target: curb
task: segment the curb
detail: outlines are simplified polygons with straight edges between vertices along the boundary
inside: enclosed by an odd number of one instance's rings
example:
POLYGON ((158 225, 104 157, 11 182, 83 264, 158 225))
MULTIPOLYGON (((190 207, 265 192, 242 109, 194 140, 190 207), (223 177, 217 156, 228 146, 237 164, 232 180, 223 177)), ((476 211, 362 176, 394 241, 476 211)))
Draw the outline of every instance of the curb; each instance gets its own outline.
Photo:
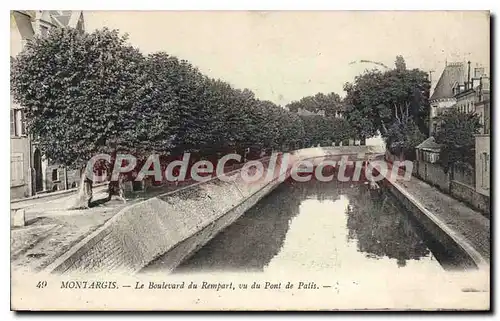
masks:
MULTIPOLYGON (((51 197, 64 195, 66 194, 70 194, 78 190, 78 186, 77 188, 73 188, 65 190, 54 192, 38 194, 30 197, 15 199, 11 200, 10 203, 16 203, 26 201, 51 197)), ((108 182, 103 182, 105 183, 100 183, 92 185, 92 188, 103 186, 108 184, 108 182)))

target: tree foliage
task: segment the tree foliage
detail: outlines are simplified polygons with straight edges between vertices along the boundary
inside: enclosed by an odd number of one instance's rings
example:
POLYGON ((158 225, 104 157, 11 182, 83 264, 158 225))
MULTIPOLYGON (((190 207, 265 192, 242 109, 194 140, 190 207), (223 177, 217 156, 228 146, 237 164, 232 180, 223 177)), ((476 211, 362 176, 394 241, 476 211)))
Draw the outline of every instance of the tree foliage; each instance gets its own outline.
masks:
POLYGON ((345 117, 354 128, 359 136, 366 137, 374 136, 379 132, 386 138, 393 123, 399 119, 409 117, 422 133, 428 132, 429 98, 430 84, 427 73, 417 69, 408 70, 402 56, 396 57, 395 69, 386 71, 370 70, 355 78, 354 82, 345 84, 346 97, 344 99, 345 117))
POLYGON ((79 165, 97 153, 110 152, 122 143, 129 144, 121 139, 126 131, 132 129, 132 114, 145 89, 141 79, 144 58, 137 50, 127 45, 125 36, 120 36, 117 31, 101 30, 89 34, 78 32, 72 29, 55 29, 45 38, 36 38, 28 43, 25 49, 16 57, 11 65, 11 91, 15 100, 25 109, 27 124, 37 143, 50 159, 68 165, 79 165))
POLYGON ((474 166, 475 162, 475 135, 479 134, 481 126, 479 116, 474 113, 464 113, 455 108, 453 108, 436 117, 439 125, 435 137, 437 143, 442 144, 440 155, 440 160, 446 168, 450 168, 453 163, 466 163, 474 166))
POLYGON ((324 115, 328 117, 334 117, 341 114, 342 110, 342 101, 339 95, 333 92, 328 94, 318 93, 313 96, 308 96, 304 97, 298 101, 291 102, 287 106, 288 109, 293 112, 298 112, 300 108, 302 110, 306 110, 313 113, 324 112, 324 115))
POLYGON ((53 29, 47 37, 36 37, 28 42, 24 50, 11 61, 11 92, 14 99, 25 109, 28 130, 49 160, 71 166, 82 166, 96 154, 132 153, 139 158, 138 168, 151 153, 159 153, 169 158, 178 158, 185 152, 190 152, 195 160, 216 158, 226 153, 235 152, 245 155, 247 150, 288 150, 319 145, 326 146, 351 138, 370 137, 380 130, 386 135, 391 127, 393 140, 397 140, 407 124, 403 122, 398 132, 394 126, 395 119, 411 119, 410 126, 421 124, 421 116, 428 112, 428 83, 425 72, 405 69, 404 61, 398 58, 395 69, 384 73, 372 71, 356 78, 353 84, 346 84, 347 97, 344 101, 335 93, 319 93, 291 103, 285 108, 268 101, 257 99, 252 91, 236 89, 226 82, 208 77, 187 61, 162 52, 144 55, 127 43, 127 37, 106 28, 85 34, 70 28, 53 29), (300 116, 295 112, 300 109, 316 113, 323 111, 325 116, 300 116), (344 113, 346 118, 337 118, 344 113))
POLYGON ((229 152, 238 152, 243 155, 248 148, 259 149, 289 150, 303 145, 304 131, 302 119, 297 115, 269 101, 258 100, 249 89, 236 89, 224 81, 207 77, 189 62, 163 52, 153 53, 146 56, 128 44, 126 36, 122 36, 115 30, 104 29, 89 33, 82 33, 70 28, 53 29, 47 37, 35 37, 11 63, 11 92, 15 100, 25 109, 28 128, 39 146, 50 160, 70 166, 82 166, 96 154, 132 153, 139 158, 138 168, 151 153, 159 153, 174 159, 189 151, 195 159, 216 157, 229 152))

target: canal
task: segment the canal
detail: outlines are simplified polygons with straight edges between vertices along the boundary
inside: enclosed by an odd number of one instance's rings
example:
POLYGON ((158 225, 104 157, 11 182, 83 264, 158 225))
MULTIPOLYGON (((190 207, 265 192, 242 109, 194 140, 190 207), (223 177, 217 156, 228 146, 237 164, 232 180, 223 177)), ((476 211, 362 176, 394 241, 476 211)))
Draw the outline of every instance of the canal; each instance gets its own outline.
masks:
POLYGON ((315 272, 344 272, 360 268, 369 269, 374 273, 378 270, 385 274, 404 269, 409 272, 442 273, 449 270, 467 270, 473 266, 465 254, 457 249, 445 248, 429 235, 410 214, 406 212, 396 199, 385 189, 370 189, 369 185, 357 183, 343 183, 334 181, 325 183, 314 181, 300 183, 289 180, 282 184, 231 225, 224 230, 176 269, 173 273, 212 272, 271 272, 276 271, 315 272))

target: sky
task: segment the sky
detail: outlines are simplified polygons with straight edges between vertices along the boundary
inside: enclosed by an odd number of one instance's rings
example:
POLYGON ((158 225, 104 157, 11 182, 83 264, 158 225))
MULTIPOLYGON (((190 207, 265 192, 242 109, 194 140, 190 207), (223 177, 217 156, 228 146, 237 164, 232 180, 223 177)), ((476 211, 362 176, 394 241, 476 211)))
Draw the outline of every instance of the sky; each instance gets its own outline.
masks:
POLYGON ((189 61, 207 75, 227 81, 235 87, 252 89, 258 98, 272 101, 281 105, 320 92, 326 93, 335 92, 343 96, 343 85, 368 68, 375 68, 374 64, 352 62, 363 60, 380 62, 393 68, 396 55, 401 55, 406 59, 407 68, 417 68, 432 72, 432 84, 436 83, 446 63, 471 60, 473 66, 480 64, 489 69, 490 51, 489 13, 482 11, 461 12, 457 11, 373 12, 359 11, 183 11, 84 11, 86 29, 90 32, 97 28, 108 27, 129 34, 129 42, 145 53, 163 51, 189 61))

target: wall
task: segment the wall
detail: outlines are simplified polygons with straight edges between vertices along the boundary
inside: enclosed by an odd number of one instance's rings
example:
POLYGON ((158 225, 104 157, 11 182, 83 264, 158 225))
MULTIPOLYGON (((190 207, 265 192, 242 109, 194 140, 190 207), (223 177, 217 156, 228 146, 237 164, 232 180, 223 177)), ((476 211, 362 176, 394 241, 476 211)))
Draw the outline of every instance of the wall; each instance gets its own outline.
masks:
MULTIPOLYGON (((10 190, 11 194, 11 199, 16 199, 30 196, 31 194, 30 185, 31 187, 30 181, 31 177, 30 172, 29 162, 30 158, 29 147, 29 139, 24 136, 22 137, 11 137, 10 151, 11 161, 18 160, 22 159, 22 180, 18 181, 11 181, 11 186, 10 190)), ((11 179, 13 174, 11 169, 11 179)))
POLYGON ((460 111, 466 113, 474 112, 475 109, 474 104, 476 102, 477 98, 477 94, 475 90, 468 90, 467 92, 461 93, 457 99, 457 104, 456 108, 460 111))
POLYGON ((453 168, 453 180, 458 182, 469 186, 473 189, 475 188, 475 170, 472 166, 468 165, 464 165, 460 166, 454 165, 453 168))
POLYGON ((400 187, 398 183, 385 180, 385 185, 407 210, 411 212, 430 235, 434 239, 439 243, 443 245, 445 249, 466 266, 477 267, 482 266, 486 264, 484 258, 464 239, 455 234, 448 226, 437 218, 433 213, 428 210, 408 193, 404 188, 400 187))
POLYGON ((450 176, 451 172, 445 173, 443 168, 438 164, 433 164, 422 161, 415 161, 416 166, 413 168, 417 167, 417 171, 416 173, 418 177, 427 182, 431 184, 440 188, 443 192, 449 193, 450 187, 450 176))
POLYGON ((477 135, 475 141, 475 156, 476 183, 475 187, 477 192, 486 196, 490 196, 490 180, 491 170, 490 135, 477 135))
MULTIPOLYGON (((29 139, 25 136, 17 137, 11 136, 10 144, 11 162, 22 157, 23 179, 22 181, 11 182, 11 186, 10 190, 11 194, 11 199, 16 199, 31 196, 31 184, 30 179, 31 179, 29 163, 30 158, 29 143, 29 139)), ((29 37, 29 28, 31 28, 31 23, 29 17, 15 11, 10 13, 10 54, 13 58, 22 50, 23 44, 23 37, 29 37)), ((18 107, 13 102, 11 96, 10 108, 18 107)), ((11 169, 11 177, 12 175, 12 167, 11 169)))
MULTIPOLYGON (((339 159, 341 155, 349 154, 351 159, 355 159, 360 154, 369 154, 366 156, 383 155, 378 148, 371 146, 351 146, 328 149, 315 148, 296 151, 290 155, 290 161, 286 171, 280 171, 278 165, 270 181, 264 179, 254 183, 246 183, 238 176, 233 182, 224 182, 215 177, 206 182, 194 184, 173 192, 164 194, 127 207, 114 216, 96 231, 91 234, 47 267, 47 271, 55 273, 114 271, 122 271, 126 273, 136 273, 149 264, 162 266, 162 270, 172 269, 207 242, 225 227, 231 224, 247 210, 275 188, 288 176, 290 167, 296 160, 312 159, 318 161, 325 158, 339 159)), ((227 175, 239 175, 241 170, 236 170, 227 175)), ((267 167, 266 165, 262 176, 267 178, 267 167)))
MULTIPOLYGON (((280 184, 276 177, 280 174, 276 171, 272 181, 268 182, 264 180, 250 184, 246 183, 239 177, 232 182, 224 182, 216 178, 203 183, 197 183, 177 191, 153 198, 126 208, 112 218, 108 222, 50 265, 47 270, 55 273, 111 271, 137 272, 154 260, 165 259, 169 268, 175 268, 180 262, 207 242, 225 227, 232 223, 248 209, 280 184)), ((238 175, 241 170, 235 170, 231 175, 238 175)), ((268 174, 266 169, 262 175, 268 174)), ((164 263, 161 268, 166 268, 164 263)))
POLYGON ((472 207, 482 212, 484 216, 489 218, 491 214, 490 211, 490 197, 479 193, 475 191, 473 187, 452 180, 450 186, 450 192, 452 196, 466 203, 472 207))
POLYGON ((433 164, 422 161, 415 161, 414 166, 414 175, 415 175, 428 183, 438 187, 443 191, 449 194, 455 198, 466 203, 473 208, 478 210, 488 217, 490 216, 490 197, 477 192, 474 187, 474 178, 472 169, 453 168, 453 174, 450 170, 446 175, 443 168, 438 164, 433 164), (450 178, 453 175, 453 179, 450 178))
POLYGON ((45 172, 45 184, 47 192, 59 191, 61 190, 75 188, 79 185, 80 178, 79 170, 75 170, 69 169, 65 171, 64 166, 60 165, 48 165, 45 172), (54 170, 58 170, 58 175, 57 180, 52 180, 52 175, 54 170), (67 181, 67 188, 66 188, 65 181, 67 181))

